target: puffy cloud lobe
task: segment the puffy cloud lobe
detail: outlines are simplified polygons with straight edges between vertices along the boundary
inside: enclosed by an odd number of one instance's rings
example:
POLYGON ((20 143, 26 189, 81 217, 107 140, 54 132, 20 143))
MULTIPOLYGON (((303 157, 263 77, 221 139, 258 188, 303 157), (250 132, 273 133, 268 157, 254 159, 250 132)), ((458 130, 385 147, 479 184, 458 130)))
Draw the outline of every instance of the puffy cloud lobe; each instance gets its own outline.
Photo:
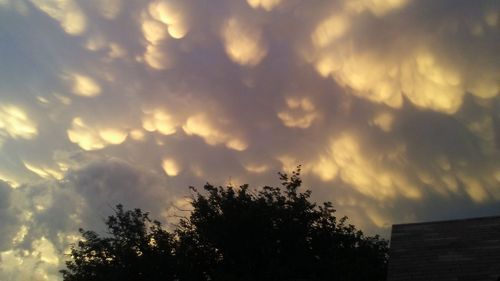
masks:
POLYGON ((282 0, 247 0, 247 2, 252 8, 256 9, 261 8, 267 11, 270 11, 281 4, 282 0))
POLYGON ((28 163, 25 162, 24 165, 27 169, 34 173, 43 178, 54 178, 60 180, 63 178, 63 171, 57 168, 57 169, 52 168, 48 167, 41 167, 34 164, 28 163))
POLYGON ((187 35, 189 28, 187 22, 185 18, 185 14, 182 8, 180 1, 161 1, 155 1, 150 4, 148 9, 151 16, 155 19, 163 23, 167 28, 168 34, 173 38, 177 39, 181 39, 187 35))
POLYGON ((171 135, 176 132, 179 125, 172 115, 161 109, 157 109, 150 112, 146 112, 143 118, 142 123, 143 128, 147 131, 152 132, 156 131, 164 135, 171 135))
POLYGON ((86 31, 87 25, 87 19, 85 15, 76 1, 72 0, 31 0, 32 3, 39 9, 54 19, 59 22, 64 31, 71 35, 77 35, 81 34, 86 31))
MULTIPOLYGON (((37 127, 35 122, 29 118, 25 111, 18 107, 11 105, 0 105, 0 133, 3 131, 5 133, 10 137, 14 138, 18 138, 31 139, 37 136, 38 132, 37 127)), ((0 140, 3 136, 0 134, 0 140)))
POLYGON ((78 117, 73 119, 71 128, 67 130, 67 135, 70 141, 79 145, 82 149, 87 150, 96 150, 101 149, 109 145, 115 145, 120 144, 126 140, 128 133, 122 129, 112 128, 107 128, 97 129, 93 128, 85 123, 80 117, 78 117))
POLYGON ((182 129, 189 135, 195 135, 199 136, 203 138, 207 144, 212 145, 216 145, 222 143, 226 145, 226 147, 239 151, 244 151, 248 146, 245 140, 236 136, 236 132, 227 132, 220 128, 216 124, 224 126, 225 120, 213 120, 209 118, 207 114, 199 114, 190 117, 187 119, 182 129))
POLYGON ((146 138, 144 131, 143 131, 140 129, 135 129, 131 131, 130 132, 129 134, 132 139, 137 141, 141 141, 145 140, 145 136, 146 138))
POLYGON ((255 66, 260 63, 262 59, 266 56, 267 50, 260 31, 259 29, 244 22, 237 18, 229 18, 222 27, 221 33, 225 47, 226 53, 232 61, 241 65, 255 66))
POLYGON ((157 70, 161 70, 169 68, 172 64, 172 58, 169 58, 168 54, 161 48, 159 46, 153 45, 148 45, 146 51, 144 55, 144 59, 147 64, 152 68, 157 70))
POLYGON ((307 98, 298 98, 292 97, 286 99, 286 103, 287 109, 283 111, 278 112, 277 116, 281 119, 285 126, 290 127, 295 127, 303 129, 308 128, 313 122, 317 117, 316 109, 312 102, 307 98))
POLYGON ((390 12, 401 8, 407 5, 413 1, 411 0, 352 0, 354 1, 345 0, 344 5, 346 6, 346 10, 349 10, 358 13, 365 12, 363 11, 367 10, 378 16, 382 16, 390 12))
POLYGON ((317 26, 313 32, 311 38, 314 44, 319 47, 323 47, 327 46, 345 34, 348 30, 350 25, 347 17, 341 14, 337 15, 335 14, 320 22, 317 26))
POLYGON ((122 143, 127 138, 127 134, 125 131, 117 129, 110 128, 106 128, 99 131, 99 136, 105 141, 110 144, 117 145, 122 143))
POLYGON ((380 112, 375 115, 372 121, 372 124, 378 127, 383 131, 386 132, 390 132, 392 129, 395 120, 395 116, 389 112, 380 112))
POLYGON ((120 58, 124 57, 127 53, 127 51, 120 45, 116 43, 110 43, 109 48, 109 52, 108 54, 110 58, 120 58))
POLYGON ((142 26, 141 26, 144 36, 148 42, 152 43, 150 44, 155 44, 166 38, 167 34, 167 29, 165 25, 161 22, 154 20, 145 19, 142 23, 142 26))
POLYGON ((147 64, 154 69, 159 70, 163 70, 172 67, 174 61, 171 54, 169 53, 164 45, 165 40, 169 37, 176 39, 181 39, 185 37, 189 29, 184 13, 180 4, 175 1, 160 1, 151 2, 142 17, 141 24, 141 28, 145 38, 148 42, 144 55, 144 59, 147 64))
POLYGON ((101 88, 100 86, 95 80, 88 76, 82 74, 78 74, 76 73, 70 76, 73 84, 72 90, 74 94, 81 96, 88 97, 93 97, 98 96, 101 92, 101 88))
POLYGON ((105 142, 100 138, 98 133, 90 128, 84 123, 82 119, 78 118, 75 118, 72 123, 72 128, 68 130, 68 137, 71 142, 76 143, 85 150, 94 150, 101 149, 105 147, 105 142))
POLYGON ((165 172, 168 176, 176 176, 180 173, 181 169, 179 165, 175 159, 171 158, 164 158, 162 162, 162 167, 165 172))
POLYGON ((418 106, 450 113, 456 112, 461 105, 465 92, 463 88, 459 87, 460 83, 460 76, 453 70, 445 68, 437 63, 434 56, 425 52, 416 55, 415 62, 411 62, 409 66, 402 68, 402 90, 411 101, 418 106))
POLYGON ((374 158, 362 150, 360 144, 355 135, 346 133, 335 139, 332 142, 327 155, 322 156, 313 164, 312 171, 325 181, 333 180, 337 175, 343 181, 354 187, 356 190, 365 195, 380 200, 401 196, 413 199, 421 199, 422 193, 418 187, 408 182, 407 177, 404 173, 397 171, 382 167, 376 164, 374 158))
MULTIPOLYGON (((396 47, 395 52, 385 52, 376 48, 364 48, 360 42, 361 38, 357 37, 360 33, 357 29, 361 28, 359 24, 355 25, 355 21, 361 11, 368 9, 378 16, 393 19, 388 13, 404 8, 407 1, 347 1, 343 10, 339 11, 317 24, 311 35, 311 40, 314 50, 312 55, 306 51, 306 59, 313 57, 314 64, 319 74, 325 77, 332 77, 338 84, 352 88, 354 95, 379 103, 383 103, 395 108, 400 108, 402 104, 402 94, 417 106, 451 114, 455 113, 462 105, 465 93, 470 92, 478 97, 489 98, 497 96, 499 92, 498 79, 498 66, 492 66, 487 63, 483 63, 483 69, 475 69, 478 74, 466 78, 467 68, 462 65, 457 65, 455 60, 466 61, 471 65, 474 58, 453 57, 430 47, 435 44, 432 40, 441 40, 436 33, 429 41, 430 33, 424 38, 418 25, 414 26, 417 30, 406 38, 406 42, 400 39, 402 35, 397 34, 398 38, 392 38, 394 34, 381 35, 389 39, 385 44, 390 49, 396 47), (418 40, 411 37, 423 36, 418 40)), ((398 18, 391 24, 398 25, 398 18)), ((443 45, 450 44, 443 41, 443 45)))
POLYGON ((266 172, 270 170, 270 168, 268 165, 264 164, 259 164, 252 163, 245 165, 245 169, 250 172, 253 173, 262 173, 266 172))

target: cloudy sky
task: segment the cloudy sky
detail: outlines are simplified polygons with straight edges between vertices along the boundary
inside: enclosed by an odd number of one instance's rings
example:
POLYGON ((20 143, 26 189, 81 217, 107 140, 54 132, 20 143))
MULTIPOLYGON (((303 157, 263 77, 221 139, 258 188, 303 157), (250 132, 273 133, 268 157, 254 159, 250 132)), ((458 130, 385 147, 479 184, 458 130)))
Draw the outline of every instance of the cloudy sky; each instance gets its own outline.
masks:
POLYGON ((305 186, 312 189, 315 201, 332 201, 341 215, 348 215, 353 223, 372 234, 380 233, 387 237, 392 223, 446 219, 500 214, 500 5, 499 1, 419 0, 83 0, 0 0, 0 280, 58 280, 68 245, 78 239, 78 226, 103 231, 103 220, 119 202, 129 208, 140 207, 167 224, 185 203, 189 185, 201 187, 207 181, 217 185, 278 185, 277 171, 290 171, 301 163, 305 186))

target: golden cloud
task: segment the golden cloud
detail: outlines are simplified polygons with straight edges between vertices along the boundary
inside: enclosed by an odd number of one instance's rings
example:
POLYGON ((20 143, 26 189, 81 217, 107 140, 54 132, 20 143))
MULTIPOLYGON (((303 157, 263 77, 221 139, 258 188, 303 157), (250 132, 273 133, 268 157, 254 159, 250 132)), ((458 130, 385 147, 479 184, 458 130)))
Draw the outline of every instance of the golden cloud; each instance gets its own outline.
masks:
POLYGON ((372 120, 372 124, 378 127, 383 131, 386 132, 390 132, 392 129, 395 120, 395 116, 392 114, 388 112, 384 111, 384 112, 377 113, 372 120))
POLYGON ((282 121, 285 126, 290 127, 294 127, 304 129, 310 127, 313 122, 317 117, 317 113, 314 105, 310 99, 306 97, 300 98, 294 97, 286 98, 286 107, 288 108, 282 111, 278 112, 277 116, 282 121))
POLYGON ((87 19, 85 15, 78 4, 73 0, 31 0, 32 3, 39 9, 51 17, 59 22, 64 31, 71 35, 79 35, 86 31, 87 25, 87 19))
POLYGON ((146 137, 144 131, 140 129, 135 129, 131 131, 130 132, 129 134, 132 139, 138 141, 143 141, 145 138, 146 137))
POLYGON ((152 68, 157 70, 161 70, 166 69, 171 67, 173 62, 173 58, 168 55, 160 46, 154 45, 148 45, 145 52, 144 57, 145 62, 152 68))
POLYGON ((100 129, 90 126, 84 122, 82 118, 77 117, 73 119, 71 128, 67 130, 67 135, 70 141, 79 145, 83 149, 88 151, 101 149, 109 145, 116 145, 120 144, 126 140, 128 133, 124 130, 116 128, 104 128, 100 129))
POLYGON ((27 169, 36 174, 42 178, 62 180, 64 176, 64 173, 58 169, 43 167, 36 165, 32 163, 24 162, 24 165, 27 169))
POLYGON ((4 131, 11 137, 16 139, 17 138, 31 139, 37 136, 38 132, 36 123, 28 117, 24 110, 16 106, 10 105, 0 105, 0 131, 4 131))
POLYGON ((148 41, 152 44, 156 44, 161 41, 165 39, 167 35, 167 26, 161 22, 155 20, 151 20, 145 19, 142 23, 141 27, 145 38, 148 41))
POLYGON ((176 176, 181 172, 181 168, 177 161, 175 159, 171 158, 164 158, 162 162, 162 167, 165 172, 168 176, 176 176))
POLYGON ((89 97, 94 97, 100 95, 101 91, 101 88, 99 84, 92 78, 83 74, 75 73, 71 75, 70 75, 73 83, 73 87, 72 89, 73 93, 80 96, 89 97))
POLYGON ((321 48, 327 46, 344 35, 348 31, 350 24, 347 17, 341 14, 337 15, 335 14, 319 23, 313 32, 311 37, 314 45, 321 48))
POLYGON ((223 26, 221 32, 226 52, 230 59, 236 63, 243 65, 254 66, 260 63, 262 59, 266 56, 267 52, 260 30, 248 24, 243 22, 239 19, 234 17, 227 20, 223 26))
POLYGON ((357 136, 351 133, 345 133, 332 140, 327 153, 322 155, 312 164, 311 171, 325 181, 330 181, 338 177, 344 182, 350 185, 359 192, 364 195, 377 200, 385 200, 401 196, 414 200, 421 199, 422 195, 420 188, 412 183, 405 174, 399 171, 376 164, 376 158, 366 153, 362 148, 357 136))
POLYGON ((228 148, 239 151, 243 151, 247 149, 248 145, 246 141, 239 137, 235 136, 235 132, 228 132, 224 131, 221 127, 227 122, 213 119, 211 119, 205 114, 197 114, 188 118, 182 128, 189 135, 195 135, 199 136, 203 138, 207 144, 212 145, 217 145, 223 143, 228 148), (217 123, 222 126, 216 126, 217 123))
POLYGON ((272 10, 276 7, 280 5, 282 2, 282 0, 247 0, 247 2, 252 8, 257 9, 261 8, 267 11, 271 11, 272 10))
POLYGON ((182 7, 177 3, 173 1, 161 1, 155 1, 150 4, 148 10, 151 16, 158 21, 164 24, 167 29, 168 33, 172 38, 177 39, 181 39, 185 37, 189 30, 189 28, 182 7))
POLYGON ((404 7, 413 0, 344 0, 345 9, 352 12, 359 13, 363 12, 367 10, 371 12, 377 16, 383 16, 392 11, 400 9, 404 7))
POLYGON ((143 118, 142 123, 143 129, 150 132, 154 132, 156 131, 164 135, 171 135, 176 133, 179 124, 172 115, 161 109, 157 109, 150 112, 146 112, 143 118))
POLYGON ((251 164, 244 165, 245 169, 250 172, 253 173, 262 173, 266 172, 270 170, 270 168, 267 164, 263 164, 249 163, 251 164))
POLYGON ((352 94, 371 101, 388 105, 394 108, 401 108, 403 95, 416 106, 449 114, 454 114, 462 106, 465 93, 469 92, 476 96, 483 98, 491 98, 497 96, 500 90, 498 66, 493 66, 487 62, 482 62, 483 69, 475 68, 476 73, 472 76, 466 68, 448 55, 439 51, 434 47, 435 43, 426 38, 418 41, 413 38, 407 38, 407 46, 400 46, 401 39, 393 39, 398 48, 393 51, 386 51, 363 47, 359 42, 357 30, 349 30, 351 22, 356 18, 358 13, 366 9, 381 17, 390 11, 404 7, 410 1, 348 1, 343 9, 338 10, 334 14, 319 22, 311 34, 312 52, 304 51, 305 60, 312 61, 318 73, 324 77, 332 77, 339 85, 353 89, 352 94), (414 45, 415 40, 420 43, 414 45))

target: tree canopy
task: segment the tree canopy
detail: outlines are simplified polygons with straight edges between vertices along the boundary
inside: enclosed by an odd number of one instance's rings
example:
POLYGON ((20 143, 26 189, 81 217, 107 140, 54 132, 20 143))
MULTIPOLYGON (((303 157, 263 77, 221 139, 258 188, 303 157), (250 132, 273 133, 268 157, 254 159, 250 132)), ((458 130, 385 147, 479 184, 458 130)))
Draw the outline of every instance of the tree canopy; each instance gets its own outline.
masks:
POLYGON ((64 281, 133 280, 139 281, 172 280, 256 281, 329 280, 350 281, 385 280, 388 248, 386 241, 378 236, 366 236, 347 221, 346 217, 337 218, 332 204, 328 201, 320 205, 310 201, 311 191, 301 191, 300 168, 290 176, 280 173, 281 187, 267 186, 254 190, 245 185, 238 188, 215 186, 206 183, 201 192, 191 186, 194 193, 191 204, 193 209, 188 217, 182 219, 175 230, 167 231, 159 222, 151 220, 148 214, 138 209, 125 211, 121 205, 117 206, 115 214, 106 219, 108 235, 102 236, 93 231, 80 230, 83 239, 72 247, 70 258, 66 263, 67 268, 61 271, 64 281))

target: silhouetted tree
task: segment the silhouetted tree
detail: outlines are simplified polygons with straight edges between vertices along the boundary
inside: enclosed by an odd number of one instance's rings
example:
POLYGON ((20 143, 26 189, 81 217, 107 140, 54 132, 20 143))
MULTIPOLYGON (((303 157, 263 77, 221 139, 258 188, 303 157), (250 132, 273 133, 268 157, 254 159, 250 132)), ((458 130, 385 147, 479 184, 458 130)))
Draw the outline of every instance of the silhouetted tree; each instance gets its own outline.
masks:
POLYGON ((67 270, 61 270, 64 281, 102 281, 125 280, 143 281, 174 280, 176 270, 174 257, 175 237, 162 228, 159 222, 150 220, 148 213, 143 213, 139 208, 132 211, 124 211, 122 205, 118 205, 114 216, 110 216, 106 222, 108 229, 108 236, 102 237, 93 231, 86 231, 80 229, 83 239, 73 246, 70 254, 71 260, 66 262, 67 270))
POLYGON ((120 205, 115 216, 111 216, 107 222, 111 237, 100 238, 95 232, 81 231, 85 240, 80 242, 72 249, 71 260, 67 262, 67 270, 62 271, 65 281, 94 280, 173 280, 256 281, 329 280, 350 281, 385 280, 387 257, 387 242, 378 236, 368 237, 347 222, 346 216, 337 220, 332 204, 328 202, 318 205, 310 201, 311 191, 301 192, 300 168, 290 176, 281 173, 282 187, 266 186, 259 190, 250 190, 247 184, 239 187, 215 187, 207 183, 201 192, 191 188, 194 192, 192 204, 193 210, 189 217, 181 220, 177 229, 170 233, 162 229, 159 223, 150 221, 147 215, 138 210, 124 212, 120 205))

